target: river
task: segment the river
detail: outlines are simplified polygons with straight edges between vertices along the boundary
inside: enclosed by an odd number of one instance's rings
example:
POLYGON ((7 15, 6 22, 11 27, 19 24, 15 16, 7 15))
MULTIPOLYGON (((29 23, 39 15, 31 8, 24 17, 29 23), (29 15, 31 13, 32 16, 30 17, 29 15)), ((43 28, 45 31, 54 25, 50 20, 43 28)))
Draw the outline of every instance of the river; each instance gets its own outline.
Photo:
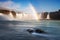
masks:
POLYGON ((58 20, 42 20, 38 21, 0 21, 0 40, 60 40, 60 21, 58 20), (54 35, 50 37, 48 36, 47 37, 45 36, 35 35, 31 34, 25 30, 30 29, 32 28, 33 29, 41 29, 47 32, 47 34, 45 35, 54 35))

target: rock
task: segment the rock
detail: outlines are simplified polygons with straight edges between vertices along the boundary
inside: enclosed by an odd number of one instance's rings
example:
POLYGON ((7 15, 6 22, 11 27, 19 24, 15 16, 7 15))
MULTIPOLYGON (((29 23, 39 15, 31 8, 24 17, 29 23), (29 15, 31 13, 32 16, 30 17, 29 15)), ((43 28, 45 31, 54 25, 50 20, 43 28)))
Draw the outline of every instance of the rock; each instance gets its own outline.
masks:
POLYGON ((27 29, 27 31, 30 33, 35 32, 31 29, 27 29))
POLYGON ((30 33, 36 32, 37 33, 46 33, 46 32, 40 29, 35 29, 37 30, 32 29, 28 29, 26 30, 30 33))
POLYGON ((46 32, 40 29, 36 29, 35 32, 38 33, 46 33, 46 32))

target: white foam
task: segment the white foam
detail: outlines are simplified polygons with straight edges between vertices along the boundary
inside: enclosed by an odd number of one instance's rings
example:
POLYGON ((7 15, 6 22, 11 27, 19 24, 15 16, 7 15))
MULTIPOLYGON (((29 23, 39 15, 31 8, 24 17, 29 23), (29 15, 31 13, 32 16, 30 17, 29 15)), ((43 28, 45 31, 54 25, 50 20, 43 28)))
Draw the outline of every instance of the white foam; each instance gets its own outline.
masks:
POLYGON ((47 37, 56 37, 54 35, 46 34, 41 33, 37 33, 33 32, 32 35, 40 36, 47 37))

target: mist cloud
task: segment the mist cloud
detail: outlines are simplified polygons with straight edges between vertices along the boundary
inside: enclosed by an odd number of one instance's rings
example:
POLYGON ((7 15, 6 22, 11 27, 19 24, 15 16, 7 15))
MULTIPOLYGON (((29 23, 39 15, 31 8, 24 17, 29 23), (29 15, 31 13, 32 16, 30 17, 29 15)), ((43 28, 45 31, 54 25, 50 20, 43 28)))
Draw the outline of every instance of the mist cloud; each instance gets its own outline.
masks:
MULTIPOLYGON (((27 13, 31 14, 36 18, 35 16, 37 15, 34 16, 34 14, 36 14, 34 6, 30 3, 28 3, 28 4, 25 8, 25 5, 23 9, 20 3, 16 3, 12 1, 6 1, 4 2, 0 2, 0 7, 10 9, 22 11, 25 13, 27 13)), ((5 15, 0 15, 0 20, 10 20, 11 18, 5 15)))
POLYGON ((0 2, 0 7, 5 8, 16 10, 20 10, 21 6, 19 3, 16 3, 12 1, 7 1, 3 2, 0 2))

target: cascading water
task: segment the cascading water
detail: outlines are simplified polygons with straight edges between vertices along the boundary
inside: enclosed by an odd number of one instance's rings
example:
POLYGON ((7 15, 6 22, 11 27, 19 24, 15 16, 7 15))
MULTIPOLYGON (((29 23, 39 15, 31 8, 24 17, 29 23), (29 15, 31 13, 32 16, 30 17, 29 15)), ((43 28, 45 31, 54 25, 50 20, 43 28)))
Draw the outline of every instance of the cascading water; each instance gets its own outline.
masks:
MULTIPOLYGON (((28 11, 32 13, 25 14, 24 10, 23 13, 16 13, 16 18, 13 17, 12 12, 9 13, 9 15, 5 15, 3 14, 3 16, 6 20, 11 20, 12 21, 12 20, 18 20, 19 22, 20 20, 38 20, 39 18, 38 18, 38 15, 35 9, 31 3, 28 5, 28 8, 30 9, 27 11, 28 12, 28 11), (7 18, 9 18, 7 19, 7 18), (29 10, 30 10, 30 11, 29 10), (5 17, 6 16, 6 17, 5 17)), ((26 11, 26 10, 25 10, 26 11)), ((1 15, 0 15, 1 16, 1 15)), ((4 19, 3 20, 4 20, 4 19)))
POLYGON ((9 20, 10 22, 11 18, 9 15, 7 15, 0 13, 0 21, 8 21, 9 20))
POLYGON ((11 12, 10 12, 8 16, 10 19, 10 20, 14 20, 14 18, 11 12))
POLYGON ((16 13, 16 20, 38 20, 39 18, 38 18, 38 15, 35 9, 31 3, 28 5, 27 9, 23 10, 23 12, 22 13, 19 13, 20 14, 16 13), (25 12, 27 12, 25 13, 25 12), (26 14, 27 13, 27 14, 26 14))
POLYGON ((48 14, 46 19, 50 19, 50 18, 49 14, 48 14))
POLYGON ((42 17, 41 12, 39 16, 40 16, 40 19, 42 19, 42 17))

